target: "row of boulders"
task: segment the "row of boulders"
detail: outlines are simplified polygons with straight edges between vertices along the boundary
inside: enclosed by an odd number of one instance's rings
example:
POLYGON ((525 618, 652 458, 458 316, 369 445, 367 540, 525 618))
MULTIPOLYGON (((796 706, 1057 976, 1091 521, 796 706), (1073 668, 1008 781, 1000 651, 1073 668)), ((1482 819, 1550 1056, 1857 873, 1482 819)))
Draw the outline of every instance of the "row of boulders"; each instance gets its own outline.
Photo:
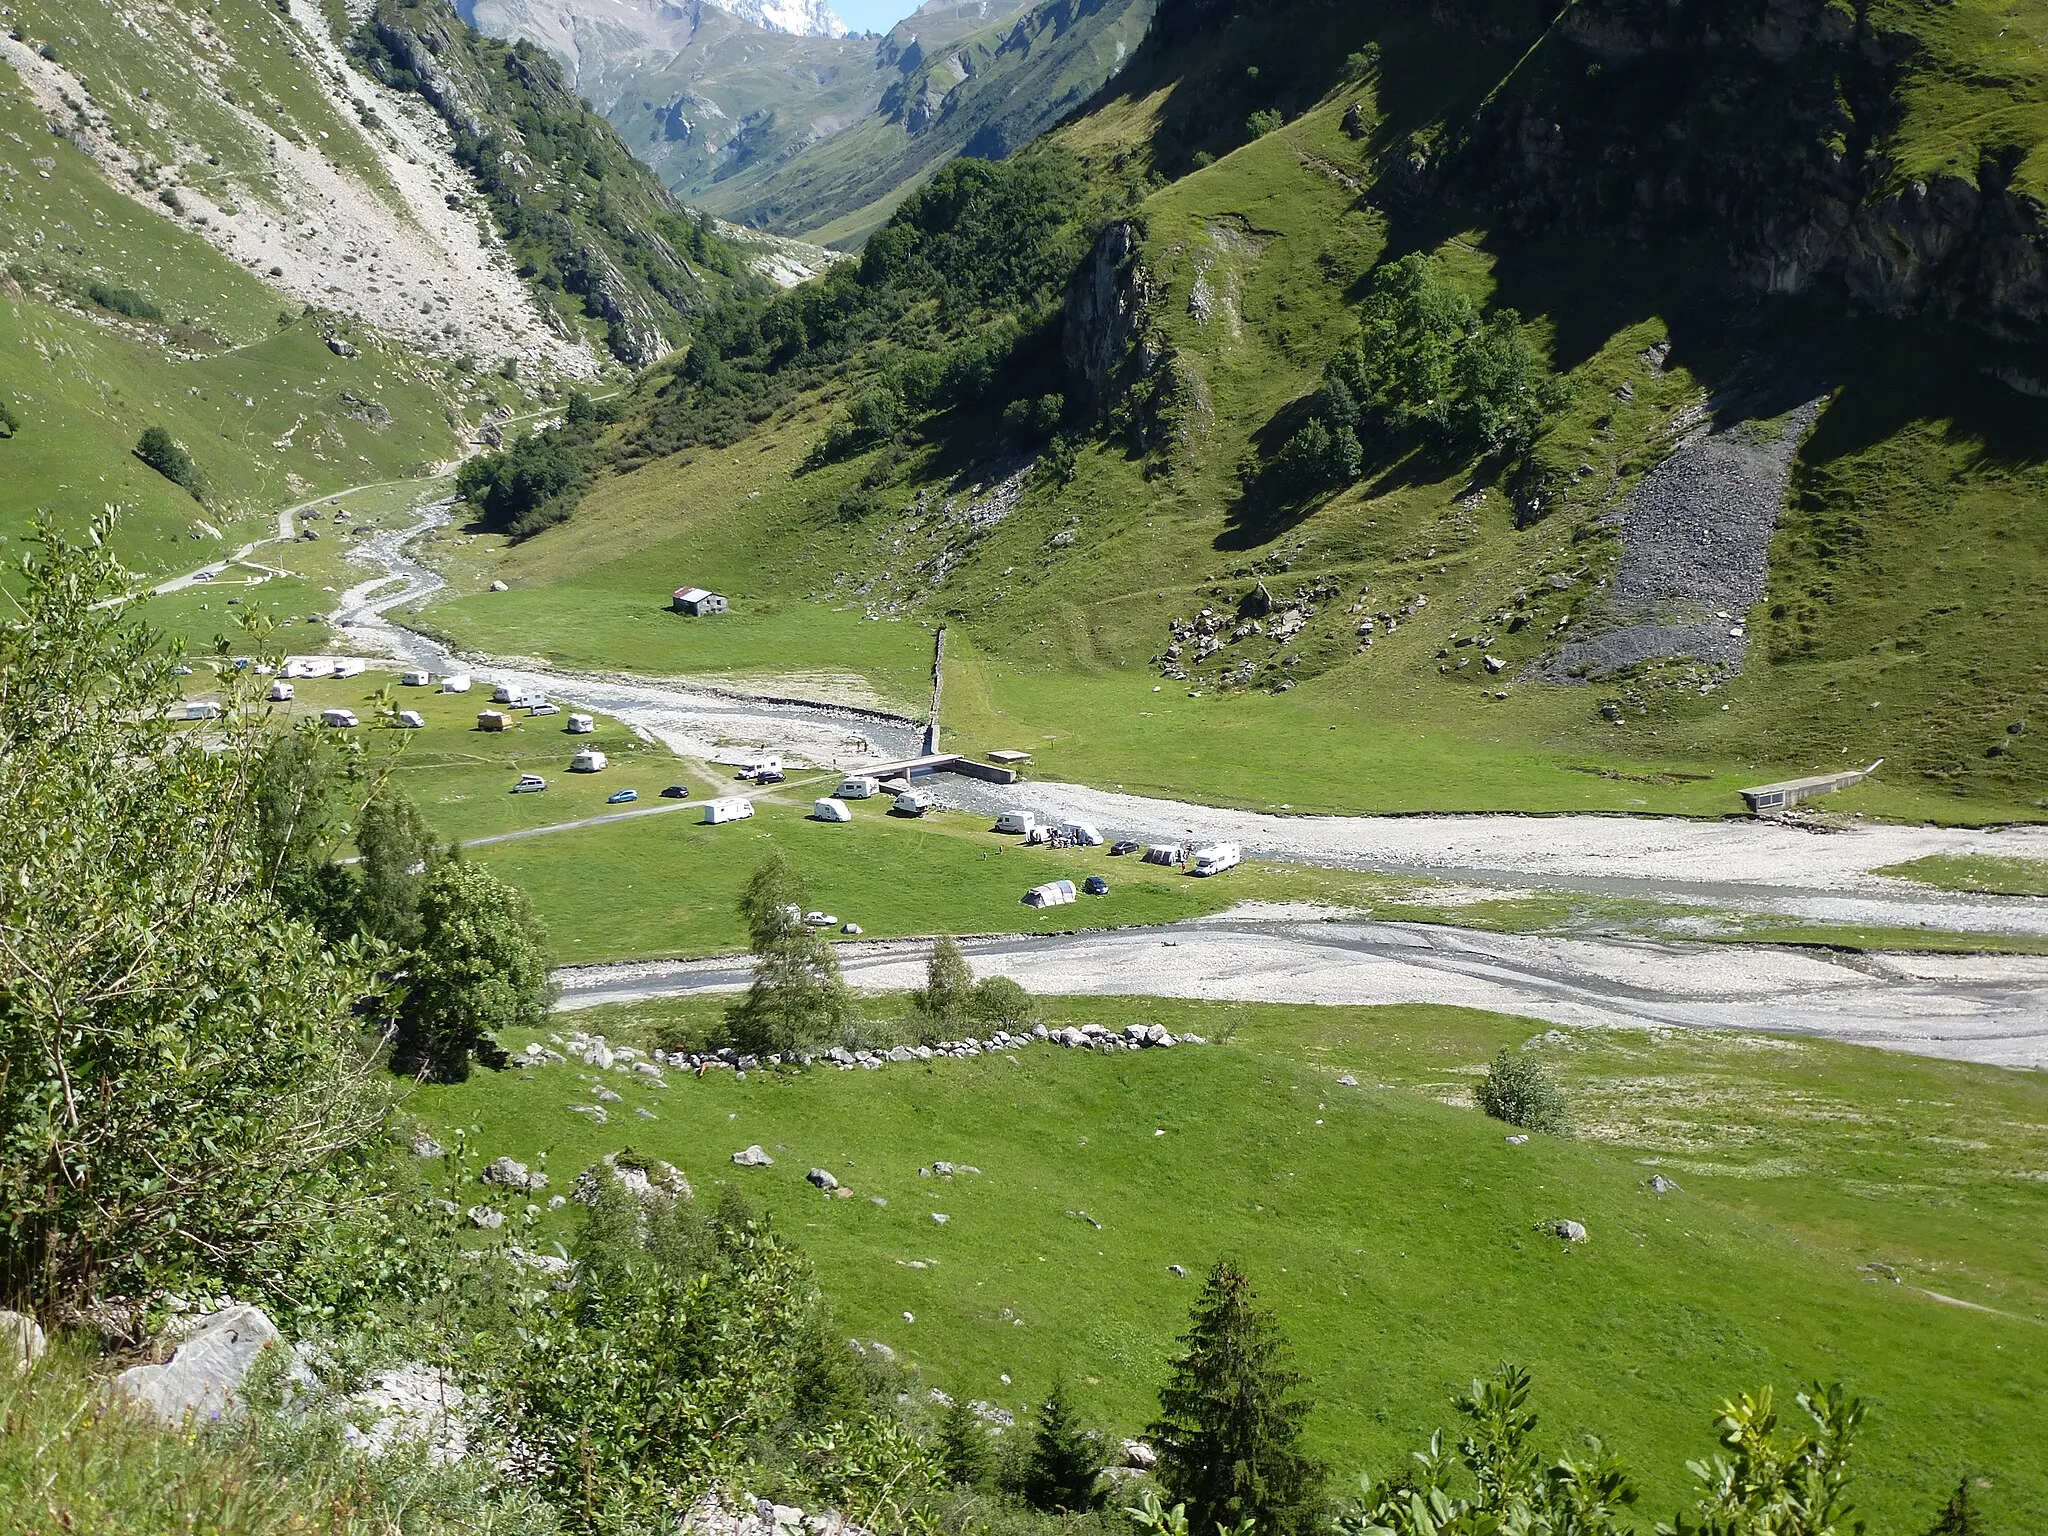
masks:
MULTIPOLYGON (((536 1040, 510 1057, 514 1066, 525 1067, 573 1061, 601 1070, 634 1074, 662 1088, 668 1085, 662 1069, 688 1070, 699 1076, 718 1069, 743 1073, 762 1067, 830 1065, 842 1070, 874 1070, 892 1063, 968 1058, 1046 1043, 1105 1052, 1207 1043, 1199 1034, 1175 1036, 1159 1024, 1139 1023, 1117 1030, 1093 1023, 1054 1030, 1040 1023, 1027 1032, 999 1029, 986 1037, 967 1037, 925 1045, 904 1045, 875 1049, 835 1048, 819 1053, 753 1055, 729 1047, 710 1052, 669 1052, 612 1045, 601 1036, 550 1035, 554 1050, 536 1040)), ((600 1086, 594 1093, 609 1103, 618 1099, 600 1086)), ((577 1106, 579 1112, 596 1113, 596 1106, 577 1106)))

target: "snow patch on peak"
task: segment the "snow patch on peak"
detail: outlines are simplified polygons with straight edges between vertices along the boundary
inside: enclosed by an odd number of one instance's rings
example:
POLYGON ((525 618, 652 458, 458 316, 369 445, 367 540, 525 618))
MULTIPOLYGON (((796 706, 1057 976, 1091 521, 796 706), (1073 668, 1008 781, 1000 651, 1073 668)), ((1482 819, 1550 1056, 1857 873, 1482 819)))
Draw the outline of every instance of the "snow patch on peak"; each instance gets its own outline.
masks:
POLYGON ((712 4, 734 16, 774 31, 795 35, 807 35, 837 38, 848 36, 851 30, 831 9, 826 0, 709 0, 712 4))

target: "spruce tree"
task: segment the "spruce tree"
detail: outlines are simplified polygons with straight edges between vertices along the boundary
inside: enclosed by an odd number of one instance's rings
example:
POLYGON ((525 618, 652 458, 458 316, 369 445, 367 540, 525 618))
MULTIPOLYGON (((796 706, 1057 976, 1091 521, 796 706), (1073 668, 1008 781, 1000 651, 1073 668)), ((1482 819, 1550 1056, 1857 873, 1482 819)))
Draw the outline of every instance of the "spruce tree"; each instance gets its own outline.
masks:
POLYGON ((1983 1529, 1981 1520, 1972 1498, 1969 1478, 1960 1481, 1925 1536, 1975 1536, 1983 1529))
POLYGON ((1042 1510, 1081 1513, 1097 1508, 1102 1499, 1095 1486, 1102 1466, 1095 1436, 1083 1427, 1068 1397, 1064 1379, 1058 1379, 1040 1410, 1034 1441, 1025 1466, 1022 1492, 1028 1503, 1042 1510))
POLYGON ((1289 1366, 1290 1349, 1275 1320, 1257 1307, 1247 1275, 1225 1260, 1216 1265, 1191 1312, 1191 1327, 1180 1339, 1184 1349, 1160 1394, 1161 1414, 1147 1431, 1159 1454, 1158 1478, 1167 1503, 1185 1503, 1192 1536, 1211 1536, 1220 1528, 1239 1528, 1249 1517, 1263 1536, 1304 1528, 1323 1478, 1323 1469, 1301 1449, 1302 1430, 1312 1405, 1295 1395, 1302 1378, 1289 1366))
POLYGON ((987 1433, 979 1417, 966 1402, 956 1402, 949 1405, 941 1419, 938 1435, 938 1459, 949 1480, 958 1486, 979 1487, 988 1481, 993 1464, 987 1433))

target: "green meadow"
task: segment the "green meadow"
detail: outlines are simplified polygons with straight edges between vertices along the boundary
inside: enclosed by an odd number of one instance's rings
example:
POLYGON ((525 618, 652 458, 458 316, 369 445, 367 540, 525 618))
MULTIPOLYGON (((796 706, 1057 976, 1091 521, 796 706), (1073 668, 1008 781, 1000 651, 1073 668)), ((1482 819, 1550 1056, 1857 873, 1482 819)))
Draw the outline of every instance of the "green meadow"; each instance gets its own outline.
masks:
MULTIPOLYGON (((1315 1009, 1121 1000, 1047 999, 1050 1023, 1156 1021, 1211 1045, 1106 1057, 1047 1048, 859 1072, 671 1074, 668 1088, 570 1063, 413 1091, 407 1109, 440 1137, 461 1133, 474 1157, 543 1160, 558 1190, 601 1154, 626 1149, 681 1165, 702 1199, 741 1189, 812 1254, 843 1331, 919 1364, 929 1385, 1018 1408, 1066 1373, 1095 1419, 1117 1434, 1140 1433, 1199 1276, 1220 1254, 1246 1264, 1292 1336, 1318 1406, 1312 1437, 1344 1486, 1361 1470, 1390 1474, 1447 1414, 1448 1393, 1504 1358, 1532 1368, 1548 1446, 1597 1431, 1628 1457, 1644 1487, 1641 1523, 1669 1517, 1724 1394, 1839 1377, 1872 1403, 1858 1501, 1880 1530, 1918 1530, 1959 1475, 1977 1476, 1992 1530, 2034 1529, 2048 1514, 2048 1480, 2034 1451, 2048 1388, 2048 1272, 2037 1236, 2048 1198, 2048 1093, 2039 1077, 1810 1042, 1628 1031, 1556 1033, 1540 1053, 1573 1099, 1580 1137, 1508 1145, 1505 1128, 1469 1109, 1469 1088, 1491 1054, 1543 1030, 1523 1020, 1437 1008, 1315 1009), (601 1127, 567 1110, 601 1085, 621 1095, 601 1127), (803 1180, 808 1168, 826 1167, 854 1196, 828 1200, 803 1180), (736 1169, 730 1154, 758 1142, 776 1159, 769 1169, 736 1169), (1585 1223, 1590 1240, 1569 1245, 1547 1230, 1561 1217, 1585 1223), (922 1175, 938 1159, 979 1171, 922 1175)), ((644 1045, 701 1039, 720 1004, 691 1000, 580 1012, 554 1021, 644 1045)), ((515 1209, 508 1239, 545 1247, 564 1217, 515 1209)))

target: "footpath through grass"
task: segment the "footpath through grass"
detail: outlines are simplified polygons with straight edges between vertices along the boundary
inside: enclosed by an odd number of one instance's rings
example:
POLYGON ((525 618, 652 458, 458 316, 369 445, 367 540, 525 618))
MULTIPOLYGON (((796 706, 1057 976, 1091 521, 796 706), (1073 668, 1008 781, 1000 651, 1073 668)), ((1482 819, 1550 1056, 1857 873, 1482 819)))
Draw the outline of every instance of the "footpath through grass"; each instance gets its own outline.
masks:
MULTIPOLYGON (((1064 998, 1048 1004, 1056 1022, 1153 1020, 1229 1043, 1109 1058, 1051 1048, 870 1072, 673 1076, 666 1090, 571 1064, 415 1092, 409 1108, 441 1136, 463 1131, 478 1158, 544 1159, 558 1187, 597 1156, 626 1147, 682 1165, 703 1198, 742 1188, 813 1254, 844 1331, 917 1361, 932 1385, 1018 1408, 1068 1372, 1092 1415, 1120 1434, 1140 1431, 1202 1268, 1226 1252, 1246 1265, 1294 1338, 1318 1404, 1312 1435, 1339 1477, 1393 1471, 1447 1414, 1446 1393, 1505 1357, 1534 1368, 1546 1431, 1562 1447, 1582 1428, 1607 1435, 1643 1479, 1645 1524, 1687 1495, 1684 1461, 1710 1449, 1709 1418, 1724 1393, 1839 1376, 1873 1404, 1858 1500, 1880 1530, 1916 1530, 1964 1472, 1982 1477, 1993 1530, 2036 1530, 2048 1516, 2048 1482, 2035 1443, 2048 1393, 2048 1280, 2036 1234, 2048 1207, 2048 1089, 2035 1077, 1803 1042, 1627 1032, 1581 1034, 1544 1051, 1579 1107, 1586 1138, 1508 1146, 1504 1127, 1456 1106, 1493 1050, 1531 1036, 1528 1021, 1437 1008, 1323 1009, 1064 998), (830 1201, 803 1182, 809 1167, 829 1168, 856 1198, 830 1201), (601 1127, 567 1106, 592 1103, 599 1080, 620 1098, 601 1127), (758 1141, 776 1158, 768 1169, 735 1169, 731 1153, 758 1141), (1563 1216, 1586 1223, 1591 1241, 1566 1245, 1543 1228, 1563 1216), (920 1173, 937 1159, 981 1170, 947 1179, 920 1173), (1645 1187, 1654 1168, 1682 1186, 1661 1196, 1645 1187)), ((719 1005, 700 1000, 579 1013, 560 1022, 646 1043, 698 1035, 719 1005)), ((506 1229, 528 1246, 563 1228, 538 1211, 539 1232, 506 1229)))

